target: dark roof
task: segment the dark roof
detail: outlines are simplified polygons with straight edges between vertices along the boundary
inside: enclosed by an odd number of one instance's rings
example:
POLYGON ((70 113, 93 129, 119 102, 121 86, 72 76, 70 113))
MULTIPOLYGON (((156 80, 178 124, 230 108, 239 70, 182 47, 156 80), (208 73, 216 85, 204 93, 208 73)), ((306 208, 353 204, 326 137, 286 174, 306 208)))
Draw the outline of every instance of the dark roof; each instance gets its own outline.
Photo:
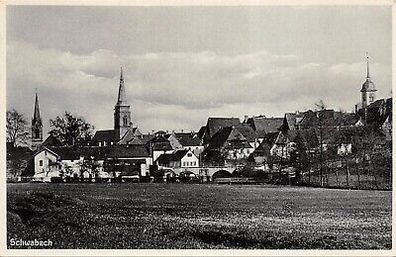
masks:
POLYGON ((179 161, 187 154, 188 150, 179 150, 175 152, 170 154, 163 154, 159 156, 157 160, 159 164, 160 163, 169 163, 171 161, 179 161))
POLYGON ((236 126, 241 124, 239 118, 218 117, 217 117, 210 117, 207 122, 206 129, 206 133, 209 138, 210 138, 221 129, 227 127, 236 126))
POLYGON ((98 132, 97 130, 92 140, 94 142, 104 142, 102 141, 111 142, 115 142, 115 135, 114 130, 99 130, 98 132))
POLYGON ((220 149, 224 147, 231 148, 239 148, 250 147, 245 136, 236 128, 234 127, 226 127, 221 129, 211 138, 211 139, 209 143, 208 149, 220 149))
POLYGON ((62 144, 58 139, 51 135, 49 135, 46 139, 41 145, 44 146, 48 147, 53 146, 62 146, 62 144))
POLYGON ((260 144, 256 149, 254 152, 254 155, 259 156, 266 154, 269 155, 270 151, 270 150, 278 136, 279 132, 273 132, 271 133, 267 133, 260 144))
POLYGON ((225 127, 221 129, 216 133, 214 134, 210 140, 209 144, 207 148, 210 149, 218 149, 222 148, 228 139, 231 132, 233 128, 231 127, 225 127))
POLYGON ((145 144, 149 141, 155 137, 155 135, 153 134, 143 134, 139 136, 139 137, 143 144, 145 144))
POLYGON ((48 148, 60 156, 64 160, 77 160, 81 157, 87 158, 92 156, 97 159, 116 158, 127 158, 150 157, 149 153, 147 149, 144 145, 114 145, 110 146, 84 146, 76 147, 70 146, 58 147, 54 147, 48 148))
POLYGON ((295 113, 285 113, 284 119, 281 130, 292 130, 296 129, 296 123, 297 123, 303 118, 304 114, 304 113, 297 112, 295 113))
POLYGON ((204 136, 206 128, 206 126, 202 126, 199 130, 197 134, 197 137, 202 139, 204 136))
POLYGON ((304 130, 291 130, 280 132, 277 138, 276 139, 275 143, 279 145, 280 144, 285 144, 287 141, 292 142, 296 142, 298 136, 302 140, 304 144, 309 145, 311 149, 312 148, 318 146, 319 143, 318 138, 316 134, 314 129, 306 129, 304 130))
POLYGON ((158 135, 149 140, 146 144, 149 147, 153 150, 162 151, 172 150, 173 149, 170 143, 164 136, 160 135, 158 135))
POLYGON ((248 118, 246 123, 250 125, 255 131, 265 131, 265 133, 278 132, 280 127, 282 126, 284 118, 278 118, 274 117, 268 118, 264 116, 253 116, 255 117, 248 118))
POLYGON ((197 137, 198 136, 194 133, 175 133, 175 137, 178 139, 179 143, 183 146, 197 146, 201 145, 201 139, 197 137))
POLYGON ((121 144, 126 144, 135 145, 144 144, 140 137, 141 137, 141 135, 140 131, 136 128, 131 128, 133 129, 129 129, 122 137, 118 143, 121 144))
POLYGON ((257 133, 247 124, 241 124, 234 127, 249 141, 254 141, 257 137, 258 139, 258 133, 257 133))
MULTIPOLYGON (((389 99, 379 99, 367 106, 367 118, 366 122, 369 124, 374 124, 378 127, 382 125, 389 116, 391 121, 392 117, 392 98, 387 98, 389 99)), ((364 117, 364 110, 360 110, 360 115, 364 117)))
POLYGON ((359 120, 360 118, 357 114, 353 113, 340 113, 336 118, 336 122, 337 126, 342 126, 340 127, 347 126, 352 126, 356 124, 359 120))
POLYGON ((131 158, 146 157, 150 157, 150 155, 148 149, 143 145, 129 145, 125 146, 121 145, 113 145, 107 147, 109 152, 108 158, 131 158))

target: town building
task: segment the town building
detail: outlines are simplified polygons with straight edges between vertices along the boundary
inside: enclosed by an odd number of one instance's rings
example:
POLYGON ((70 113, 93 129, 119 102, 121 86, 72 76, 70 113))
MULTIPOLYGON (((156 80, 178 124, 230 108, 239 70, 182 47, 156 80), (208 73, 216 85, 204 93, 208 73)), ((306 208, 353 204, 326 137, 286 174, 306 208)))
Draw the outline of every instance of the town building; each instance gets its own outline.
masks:
POLYGON ((195 168, 199 167, 200 163, 199 162, 199 158, 190 150, 186 150, 182 149, 184 150, 178 150, 172 153, 164 154, 160 155, 156 162, 159 167, 174 168, 183 168, 181 169, 195 168))
POLYGON ((122 67, 121 69, 118 96, 117 101, 114 107, 114 129, 106 130, 100 130, 96 132, 92 140, 91 145, 104 146, 116 144, 126 144, 130 142, 135 136, 140 136, 141 134, 137 127, 133 127, 133 124, 131 116, 131 109, 130 105, 127 100, 126 94, 126 90, 124 81, 122 67))

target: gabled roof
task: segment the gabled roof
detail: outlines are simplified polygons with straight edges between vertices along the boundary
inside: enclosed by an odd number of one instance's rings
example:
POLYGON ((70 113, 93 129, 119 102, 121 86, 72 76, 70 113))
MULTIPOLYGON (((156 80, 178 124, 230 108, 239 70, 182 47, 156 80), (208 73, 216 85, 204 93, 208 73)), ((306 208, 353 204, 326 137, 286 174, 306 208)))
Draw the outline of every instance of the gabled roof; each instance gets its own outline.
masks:
POLYGON ((196 136, 196 134, 192 133, 174 133, 175 137, 178 139, 179 143, 183 146, 197 146, 201 145, 201 139, 196 136))
POLYGON ((290 142, 296 142, 298 136, 301 140, 302 140, 304 144, 309 145, 310 148, 316 147, 319 143, 318 138, 316 134, 314 129, 307 129, 303 130, 292 130, 284 131, 279 133, 278 136, 275 141, 275 144, 280 145, 286 144, 290 142))
POLYGON ((115 134, 114 130, 99 130, 98 132, 97 130, 92 140, 94 142, 104 142, 102 141, 111 142, 115 142, 115 134))
POLYGON ((96 159, 102 160, 109 158, 129 158, 150 157, 149 153, 147 149, 144 145, 114 145, 110 146, 84 146, 76 147, 70 146, 56 147, 52 147, 51 150, 52 151, 59 155, 62 160, 77 160, 81 157, 88 158, 92 156, 96 159))
POLYGON ((258 133, 251 128, 248 124, 241 124, 233 127, 238 131, 244 136, 246 140, 251 141, 249 142, 255 141, 256 138, 258 138, 258 133))
POLYGON ((130 128, 132 129, 128 129, 128 130, 122 137, 118 143, 122 145, 127 144, 143 144, 143 142, 144 141, 140 140, 139 135, 141 135, 141 134, 137 128, 130 128))
POLYGON ((39 148, 34 154, 34 156, 35 156, 43 151, 47 151, 51 153, 57 157, 60 157, 59 153, 55 152, 53 149, 53 148, 43 146, 39 148))
POLYGON ((146 144, 149 147, 153 150, 156 151, 164 151, 171 150, 173 149, 170 143, 164 136, 160 135, 158 135, 149 140, 146 144))
POLYGON ((143 144, 148 144, 146 143, 155 137, 155 135, 153 134, 143 134, 139 136, 139 137, 143 144))
POLYGON ((220 149, 224 147, 247 147, 248 143, 246 138, 237 128, 233 127, 227 127, 220 129, 211 139, 209 143, 208 149, 220 149), (244 142, 243 145, 238 142, 244 142))
POLYGON ((337 126, 342 126, 340 127, 347 126, 352 126, 356 125, 360 118, 357 114, 353 113, 340 113, 340 115, 337 115, 336 122, 337 126))
POLYGON ((167 163, 171 161, 179 161, 190 151, 186 150, 179 150, 175 152, 170 154, 163 154, 158 157, 157 161, 160 163, 167 163))
POLYGON ((205 133, 206 127, 207 126, 202 126, 199 130, 197 134, 197 137, 201 139, 203 138, 205 133))
POLYGON ((278 132, 280 127, 282 126, 284 118, 278 118, 274 117, 268 118, 264 116, 253 116, 255 117, 248 118, 246 123, 250 125, 255 131, 263 131, 266 133, 278 132))
MULTIPOLYGON (((387 98, 389 99, 381 99, 377 100, 368 106, 367 107, 367 118, 366 122, 369 124, 375 124, 377 127, 382 125, 387 118, 392 116, 392 98, 387 98)), ((362 115, 362 112, 359 114, 362 115)))
POLYGON ((296 123, 297 123, 303 118, 304 114, 299 112, 297 113, 285 113, 284 120, 282 126, 282 130, 295 130, 296 128, 296 123))
POLYGON ((127 146, 119 145, 113 145, 107 147, 109 152, 108 153, 108 157, 111 158, 140 158, 138 157, 145 158, 150 157, 150 155, 148 149, 143 145, 125 145, 127 146))
POLYGON ((260 155, 269 154, 271 148, 274 144, 278 136, 279 132, 274 132, 270 133, 267 133, 264 138, 260 145, 258 146, 254 152, 255 154, 253 155, 260 155))
POLYGON ((210 117, 207 122, 206 129, 206 133, 209 138, 210 138, 221 129, 227 127, 236 126, 241 124, 239 118, 219 117, 210 117))
POLYGON ((44 146, 50 147, 51 146, 62 146, 62 144, 58 139, 51 135, 49 135, 41 145, 44 146))

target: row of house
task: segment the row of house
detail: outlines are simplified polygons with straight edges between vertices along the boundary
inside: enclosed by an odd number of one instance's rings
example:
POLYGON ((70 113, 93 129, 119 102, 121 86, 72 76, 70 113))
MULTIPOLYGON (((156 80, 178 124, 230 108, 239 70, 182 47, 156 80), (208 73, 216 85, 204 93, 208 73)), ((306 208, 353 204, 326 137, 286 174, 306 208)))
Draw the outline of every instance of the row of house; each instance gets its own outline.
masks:
MULTIPOLYGON (((141 133, 137 126, 132 122, 130 106, 127 101, 122 69, 117 101, 114 107, 114 129, 97 131, 89 144, 84 146, 64 146, 55 138, 50 136, 43 142, 42 137, 42 127, 37 94, 32 122, 32 156, 23 175, 48 180, 52 177, 116 178, 122 176, 126 178, 135 176, 140 177, 149 177, 154 169, 169 168, 181 170, 195 169, 204 166, 238 165, 247 161, 262 163, 272 156, 288 159, 300 140, 306 145, 308 150, 314 151, 320 144, 324 150, 332 143, 329 135, 334 136, 339 131, 366 126, 373 126, 382 130, 387 139, 391 141, 392 121, 392 98, 375 100, 375 87, 368 75, 362 87, 362 107, 354 113, 346 113, 329 109, 323 109, 316 111, 309 110, 302 112, 286 113, 281 117, 268 117, 261 115, 251 117, 245 116, 242 122, 239 118, 229 117, 209 117, 206 124, 200 128, 198 132, 177 132, 159 131, 151 133, 141 133), (327 130, 332 132, 322 133, 327 130)), ((352 151, 351 141, 344 138, 344 142, 337 142, 337 154, 344 154, 352 151)))

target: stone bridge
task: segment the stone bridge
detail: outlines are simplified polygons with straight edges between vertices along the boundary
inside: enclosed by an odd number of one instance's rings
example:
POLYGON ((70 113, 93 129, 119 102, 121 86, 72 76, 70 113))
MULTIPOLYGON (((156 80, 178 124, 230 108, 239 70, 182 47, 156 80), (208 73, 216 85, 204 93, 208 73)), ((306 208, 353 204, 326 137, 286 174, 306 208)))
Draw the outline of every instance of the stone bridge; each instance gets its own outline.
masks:
POLYGON ((225 170, 227 173, 228 171, 231 175, 237 168, 237 166, 207 166, 203 167, 198 167, 178 168, 172 168, 172 169, 175 173, 179 175, 182 172, 188 171, 193 172, 196 176, 203 177, 208 177, 212 178, 214 174, 215 174, 221 171, 223 174, 225 170))

